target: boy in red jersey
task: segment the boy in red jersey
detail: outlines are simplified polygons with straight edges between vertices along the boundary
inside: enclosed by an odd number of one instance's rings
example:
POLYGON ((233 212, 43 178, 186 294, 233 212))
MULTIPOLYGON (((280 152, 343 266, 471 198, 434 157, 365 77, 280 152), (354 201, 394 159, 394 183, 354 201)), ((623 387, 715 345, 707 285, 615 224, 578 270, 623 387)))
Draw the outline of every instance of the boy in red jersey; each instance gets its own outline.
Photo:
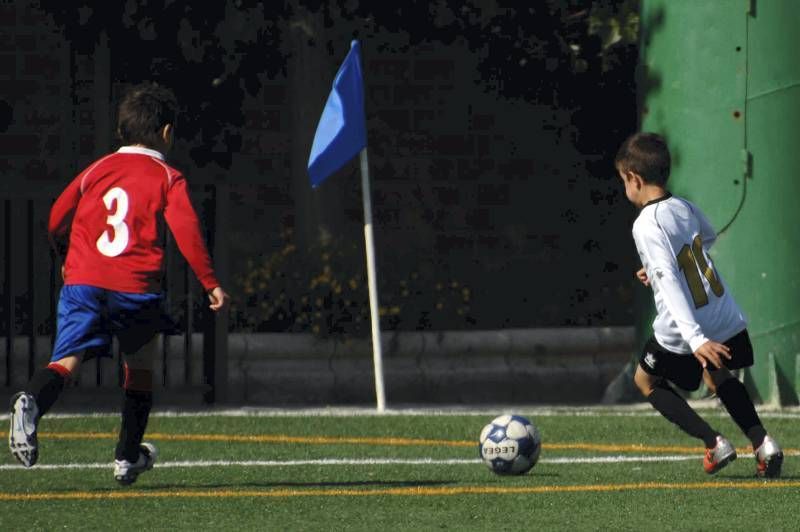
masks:
POLYGON ((142 442, 152 403, 152 361, 156 335, 161 324, 161 285, 165 223, 175 238, 176 243, 208 295, 213 312, 226 308, 229 298, 216 279, 182 173, 163 162, 172 144, 177 103, 172 92, 155 84, 143 84, 131 89, 119 106, 118 133, 124 146, 90 165, 69 184, 52 207, 47 232, 58 251, 67 250, 62 272, 65 283, 59 296, 56 339, 50 365, 36 372, 26 387, 12 398, 9 438, 10 451, 26 468, 34 465, 38 458, 37 423, 55 402, 69 377, 77 372, 81 362, 95 356, 108 356, 112 334, 117 336, 124 363, 122 422, 116 451, 114 477, 120 484, 132 484, 139 474, 152 468, 157 453, 154 445, 142 442))

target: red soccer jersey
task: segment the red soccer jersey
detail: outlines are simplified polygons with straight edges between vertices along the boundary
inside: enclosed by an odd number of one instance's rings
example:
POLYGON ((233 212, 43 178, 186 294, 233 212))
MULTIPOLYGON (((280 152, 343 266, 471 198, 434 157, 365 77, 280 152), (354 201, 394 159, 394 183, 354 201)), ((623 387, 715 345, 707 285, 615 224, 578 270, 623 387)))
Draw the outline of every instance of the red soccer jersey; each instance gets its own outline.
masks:
POLYGON ((150 149, 127 146, 98 160, 78 175, 62 193, 51 209, 48 228, 51 239, 57 242, 69 237, 69 246, 65 263, 65 285, 84 284, 123 292, 144 293, 160 292, 163 260, 164 222, 169 227, 181 252, 206 291, 219 286, 201 233, 199 221, 190 201, 185 179, 179 171, 165 164, 162 154, 150 149))

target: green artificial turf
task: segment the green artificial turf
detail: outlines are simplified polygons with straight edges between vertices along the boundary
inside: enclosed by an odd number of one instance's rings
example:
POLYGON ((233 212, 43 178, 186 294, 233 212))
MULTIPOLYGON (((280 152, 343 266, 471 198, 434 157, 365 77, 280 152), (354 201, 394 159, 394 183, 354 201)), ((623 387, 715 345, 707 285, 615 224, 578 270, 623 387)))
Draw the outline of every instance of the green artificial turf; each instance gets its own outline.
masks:
MULTIPOLYGON (((161 465, 182 461, 284 461, 338 459, 469 459, 468 463, 389 464, 221 465, 197 467, 158 467, 143 475, 133 486, 121 487, 113 482, 111 464, 118 422, 117 417, 46 418, 41 421, 40 464, 78 464, 75 469, 0 469, 0 530, 210 530, 798 530, 795 508, 800 500, 800 472, 796 456, 786 456, 781 482, 755 480, 753 458, 743 456, 713 477, 702 472, 698 444, 658 416, 597 413, 576 416, 566 409, 563 415, 543 415, 523 411, 539 428, 545 445, 540 462, 527 476, 497 477, 477 460, 477 435, 492 416, 472 415, 309 416, 304 415, 228 417, 222 416, 152 417, 146 438, 158 446, 161 465), (628 456, 675 456, 690 455, 692 459, 668 462, 552 463, 553 459, 628 456), (101 469, 79 467, 100 462, 109 464, 101 469), (673 446, 673 450, 653 450, 652 446, 673 446), (588 448, 565 448, 570 444, 585 444, 588 448), (262 441, 238 441, 250 435, 262 441), (20 495, 43 498, 19 500, 20 495), (613 445, 610 450, 591 445, 613 445), (390 442, 397 437, 404 445, 390 442)), ((766 418, 764 423, 788 451, 796 449, 800 434, 799 418, 766 418)), ((707 419, 746 453, 747 441, 727 418, 714 411, 707 419)), ((0 465, 16 463, 7 451, 0 458, 0 465)))

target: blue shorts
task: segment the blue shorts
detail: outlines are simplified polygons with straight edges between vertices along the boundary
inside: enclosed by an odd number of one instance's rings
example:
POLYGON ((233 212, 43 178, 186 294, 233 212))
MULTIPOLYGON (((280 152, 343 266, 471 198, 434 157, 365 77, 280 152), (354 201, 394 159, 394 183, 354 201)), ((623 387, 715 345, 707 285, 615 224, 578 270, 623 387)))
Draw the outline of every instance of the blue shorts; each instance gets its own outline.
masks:
POLYGON ((87 285, 64 285, 61 290, 58 303, 57 316, 57 331, 51 363, 67 356, 84 352, 84 358, 90 358, 94 356, 111 356, 111 343, 112 335, 116 335, 119 341, 121 352, 125 354, 135 353, 151 340, 156 333, 162 330, 162 294, 149 293, 143 294, 114 291, 87 285))

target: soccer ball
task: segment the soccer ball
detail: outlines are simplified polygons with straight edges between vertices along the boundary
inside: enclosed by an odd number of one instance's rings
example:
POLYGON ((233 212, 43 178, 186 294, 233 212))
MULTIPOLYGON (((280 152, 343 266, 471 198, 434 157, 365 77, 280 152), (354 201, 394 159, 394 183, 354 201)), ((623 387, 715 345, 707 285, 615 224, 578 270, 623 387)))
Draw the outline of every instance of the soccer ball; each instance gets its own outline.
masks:
POLYGON ((541 440, 538 430, 528 419, 517 415, 503 415, 494 419, 482 429, 479 439, 479 450, 481 458, 489 469, 496 474, 505 475, 519 475, 527 473, 537 462, 541 449, 541 440))

